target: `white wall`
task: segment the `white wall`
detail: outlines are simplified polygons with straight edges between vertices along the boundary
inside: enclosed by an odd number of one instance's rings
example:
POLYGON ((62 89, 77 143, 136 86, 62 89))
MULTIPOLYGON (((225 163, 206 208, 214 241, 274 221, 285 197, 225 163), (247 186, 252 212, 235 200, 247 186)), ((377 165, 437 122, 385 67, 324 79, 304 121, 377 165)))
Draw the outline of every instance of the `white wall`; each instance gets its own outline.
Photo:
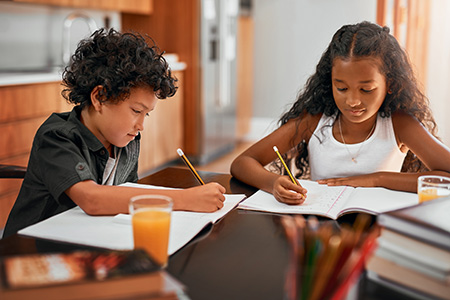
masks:
POLYGON ((429 48, 427 86, 427 94, 430 100, 432 109, 436 120, 438 124, 438 134, 446 145, 450 147, 450 120, 449 116, 450 112, 450 17, 450 1, 446 0, 432 0, 429 48))
POLYGON ((331 40, 333 34, 344 24, 355 23, 365 20, 375 22, 376 18, 376 0, 319 0, 253 0, 253 14, 255 25, 254 50, 254 86, 253 119, 250 133, 246 139, 255 140, 270 132, 283 112, 288 109, 295 100, 297 93, 303 86, 308 78, 314 71, 316 65, 331 40))

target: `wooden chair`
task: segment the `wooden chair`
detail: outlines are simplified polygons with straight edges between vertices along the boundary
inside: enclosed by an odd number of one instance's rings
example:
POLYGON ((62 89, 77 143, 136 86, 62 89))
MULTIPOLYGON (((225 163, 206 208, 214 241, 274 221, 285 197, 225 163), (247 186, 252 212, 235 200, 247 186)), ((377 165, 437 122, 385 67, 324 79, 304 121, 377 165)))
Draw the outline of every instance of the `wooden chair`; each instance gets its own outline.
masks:
MULTIPOLYGON (((23 179, 26 173, 27 169, 26 167, 14 165, 0 164, 0 178, 7 179, 15 179, 13 178, 19 179, 23 179)), ((3 233, 4 228, 0 228, 0 239, 2 239, 3 233)))
POLYGON ((22 166, 0 164, 0 178, 24 178, 27 168, 22 166))

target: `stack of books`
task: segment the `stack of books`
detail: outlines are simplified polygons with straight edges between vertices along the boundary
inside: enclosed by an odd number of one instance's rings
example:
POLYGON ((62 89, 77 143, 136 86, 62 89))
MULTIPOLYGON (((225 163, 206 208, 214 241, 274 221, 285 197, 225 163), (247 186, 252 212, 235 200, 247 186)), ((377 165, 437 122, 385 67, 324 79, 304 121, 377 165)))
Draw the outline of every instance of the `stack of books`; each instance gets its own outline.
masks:
POLYGON ((379 215, 377 221, 381 228, 381 232, 378 241, 378 247, 366 266, 368 278, 372 280, 415 298, 424 299, 436 298, 441 299, 450 299, 450 198, 441 198, 414 206, 385 213, 379 215))
POLYGON ((184 286, 162 269, 142 250, 120 251, 94 251, 80 250, 67 253, 39 253, 4 257, 0 261, 0 300, 28 299, 65 300, 104 299, 138 299, 172 300, 184 295, 184 286))
POLYGON ((337 300, 346 298, 357 282, 364 267, 365 259, 369 257, 375 247, 375 241, 379 231, 374 227, 370 227, 370 216, 361 213, 356 219, 353 227, 343 225, 337 229, 333 222, 319 222, 315 216, 309 216, 306 220, 302 215, 288 216, 282 216, 281 221, 286 233, 287 238, 291 246, 291 256, 286 278, 286 299, 293 300, 311 300, 330 299, 337 300))

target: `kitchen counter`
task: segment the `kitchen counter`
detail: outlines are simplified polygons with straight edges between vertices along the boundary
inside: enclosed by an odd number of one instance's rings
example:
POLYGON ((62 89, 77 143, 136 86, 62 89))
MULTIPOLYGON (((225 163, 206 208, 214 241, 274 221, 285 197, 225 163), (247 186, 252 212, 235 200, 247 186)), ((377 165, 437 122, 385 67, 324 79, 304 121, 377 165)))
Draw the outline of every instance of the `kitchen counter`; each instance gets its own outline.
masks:
MULTIPOLYGON (((46 72, 39 72, 34 72, 0 72, 0 86, 21 85, 26 84, 30 84, 50 82, 57 82, 61 80, 62 71, 46 72)), ((186 69, 186 64, 183 62, 170 62, 170 67, 172 71, 180 71, 186 69)))
POLYGON ((0 71, 0 86, 20 85, 27 84, 41 83, 50 82, 56 82, 61 80, 61 72, 16 72, 18 73, 13 72, 1 73, 0 71))

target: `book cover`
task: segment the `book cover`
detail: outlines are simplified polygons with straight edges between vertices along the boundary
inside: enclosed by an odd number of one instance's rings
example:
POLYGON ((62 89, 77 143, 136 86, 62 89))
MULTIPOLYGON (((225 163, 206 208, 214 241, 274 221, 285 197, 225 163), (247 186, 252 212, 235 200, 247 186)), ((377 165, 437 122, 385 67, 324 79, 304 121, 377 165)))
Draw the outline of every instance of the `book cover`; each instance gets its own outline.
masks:
POLYGON ((446 249, 450 251, 450 220, 449 216, 450 208, 450 198, 446 197, 433 200, 409 207, 380 214, 377 221, 382 226, 409 236, 446 249))
POLYGON ((366 276, 369 280, 394 291, 407 296, 411 298, 411 299, 426 300, 434 299, 428 294, 418 291, 397 283, 384 278, 379 276, 374 272, 370 271, 366 271, 366 276))
POLYGON ((176 290, 182 286, 167 286, 168 275, 142 250, 133 250, 131 251, 76 251, 68 253, 56 253, 21 255, 1 258, 1 277, 0 298, 4 300, 15 299, 94 299, 116 299, 138 297, 142 296, 166 299, 176 298, 176 290))
POLYGON ((450 284, 444 283, 435 279, 400 265, 396 263, 382 258, 374 254, 369 260, 365 268, 369 271, 376 273, 379 277, 414 290, 436 297, 443 299, 450 299, 450 284))

